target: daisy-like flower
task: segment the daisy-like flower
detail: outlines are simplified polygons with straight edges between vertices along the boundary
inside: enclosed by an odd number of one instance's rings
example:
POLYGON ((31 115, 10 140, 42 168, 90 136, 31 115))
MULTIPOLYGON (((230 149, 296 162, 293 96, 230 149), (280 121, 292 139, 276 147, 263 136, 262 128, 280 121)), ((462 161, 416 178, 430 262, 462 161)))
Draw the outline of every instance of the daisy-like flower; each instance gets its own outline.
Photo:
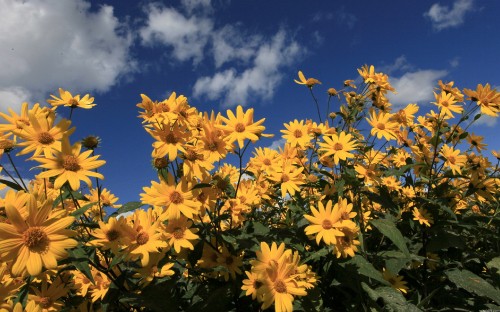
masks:
POLYGON ((43 281, 40 289, 34 287, 32 288, 35 294, 29 294, 26 309, 26 311, 59 311, 65 306, 64 302, 60 299, 68 294, 68 289, 65 284, 60 282, 60 279, 58 279, 48 286, 46 281, 43 281))
POLYGON ((83 181, 91 187, 92 183, 89 177, 95 177, 100 179, 104 179, 103 175, 92 170, 100 167, 107 162, 103 160, 98 160, 99 156, 91 156, 93 151, 89 150, 81 153, 81 143, 77 142, 71 147, 68 136, 63 136, 61 150, 48 157, 36 157, 35 160, 43 164, 38 166, 49 170, 43 172, 38 175, 39 178, 45 178, 56 177, 54 184, 54 188, 59 189, 67 182, 68 182, 72 190, 78 190, 80 187, 80 181, 83 181))
POLYGON ((439 154, 446 158, 446 163, 445 161, 444 165, 452 170, 453 174, 461 174, 461 169, 465 164, 467 160, 467 156, 465 155, 460 155, 460 150, 444 145, 441 150, 439 154))
POLYGON ((481 109, 481 113, 494 117, 497 117, 500 110, 500 93, 495 89, 491 89, 490 85, 486 84, 485 86, 478 84, 476 90, 464 89, 464 93, 469 97, 467 99, 475 102, 479 105, 481 109))
POLYGON ((134 211, 133 220, 133 225, 128 232, 130 239, 130 244, 127 248, 126 251, 133 259, 140 258, 141 266, 144 267, 148 265, 150 258, 150 253, 157 253, 162 248, 167 247, 167 243, 163 240, 160 224, 161 220, 154 217, 152 208, 147 211, 138 209, 134 211))
POLYGON ((334 134, 330 136, 324 136, 324 142, 319 143, 320 147, 319 151, 324 153, 321 157, 326 157, 333 156, 334 162, 335 165, 339 164, 340 160, 345 160, 348 158, 352 158, 355 156, 351 152, 356 149, 357 145, 351 134, 347 134, 343 131, 338 134, 334 134))
POLYGON ((475 148, 478 152, 480 152, 488 145, 483 143, 484 137, 482 136, 475 135, 474 133, 470 133, 467 137, 467 141, 470 143, 471 147, 471 148, 475 148))
POLYGON ((68 119, 63 119, 56 125, 54 125, 55 119, 55 114, 53 113, 46 115, 37 115, 30 113, 29 116, 29 125, 23 125, 21 130, 13 130, 13 133, 23 139, 25 140, 17 144, 25 148, 19 152, 18 155, 23 155, 32 152, 34 157, 38 156, 44 153, 45 157, 50 157, 53 152, 60 151, 61 147, 61 141, 64 135, 70 135, 76 129, 74 128, 69 129, 71 123, 68 119))
POLYGON ((152 180, 152 186, 142 188, 146 193, 141 193, 141 202, 158 207, 162 207, 166 208, 166 219, 180 219, 181 214, 189 218, 193 218, 193 215, 198 214, 201 204, 199 201, 197 201, 193 192, 191 183, 189 183, 187 179, 183 178, 176 185, 173 177, 169 172, 166 183, 163 179, 158 183, 152 180))
POLYGON ((233 280, 236 279, 236 274, 242 274, 240 267, 244 266, 242 262, 243 255, 236 256, 232 254, 229 251, 226 246, 222 246, 218 255, 217 260, 218 265, 222 266, 227 270, 222 272, 225 281, 229 280, 229 275, 233 280))
POLYGON ((420 221, 418 222, 422 225, 423 224, 429 227, 433 224, 433 219, 426 209, 422 208, 418 209, 415 207, 413 210, 413 220, 420 221))
POLYGON ((47 201, 40 203, 34 198, 27 202, 28 217, 25 219, 11 203, 7 202, 5 207, 5 211, 10 224, 4 223, 0 223, 0 254, 5 262, 12 259, 13 263, 11 271, 14 276, 21 276, 26 270, 31 275, 35 276, 41 273, 44 266, 47 269, 55 269, 57 266, 57 261, 67 256, 66 250, 77 246, 77 241, 70 238, 76 232, 65 229, 74 222, 74 217, 69 217, 57 218, 49 216, 52 209, 52 201, 47 201))
POLYGON ((367 65, 363 65, 361 69, 358 69, 358 72, 363 79, 364 79, 364 83, 368 84, 370 83, 374 83, 375 81, 375 69, 373 65, 369 66, 367 65))
POLYGON ((309 88, 311 88, 315 85, 320 84, 322 83, 318 80, 314 78, 307 78, 307 80, 302 71, 298 71, 298 73, 299 81, 294 79, 294 82, 301 85, 305 85, 309 88))
POLYGON ((254 272, 245 271, 247 278, 242 281, 243 285, 241 288, 244 291, 246 291, 246 296, 250 296, 251 295, 253 300, 257 300, 262 303, 263 297, 263 292, 262 292, 265 279, 264 275, 254 272))
POLYGON ((341 215, 338 203, 334 207, 331 200, 327 202, 326 207, 325 207, 322 202, 318 202, 318 209, 311 207, 312 215, 303 215, 311 224, 304 229, 306 235, 316 235, 315 239, 318 245, 319 245, 322 239, 327 245, 335 244, 335 236, 344 236, 344 233, 338 228, 342 227, 341 222, 341 215))
POLYGON ((24 126, 30 126, 29 114, 34 114, 36 117, 41 116, 45 116, 51 111, 44 107, 42 109, 38 103, 34 104, 31 110, 27 102, 23 102, 21 106, 20 114, 18 114, 10 108, 8 108, 9 115, 3 112, 0 112, 0 116, 8 122, 6 123, 0 123, 0 132, 8 134, 13 134, 13 130, 22 131, 24 126))
POLYGON ((168 156, 168 160, 171 162, 175 160, 178 156, 178 152, 185 152, 184 146, 188 139, 189 134, 186 127, 181 125, 177 126, 177 124, 171 127, 168 123, 164 123, 160 125, 154 123, 153 129, 145 129, 156 141, 152 144, 154 148, 152 153, 152 157, 157 158, 168 156))
POLYGON ((384 279, 390 283, 392 288, 396 289, 402 293, 406 294, 408 290, 408 287, 406 286, 407 282, 403 280, 403 276, 397 275, 394 274, 387 269, 384 268, 382 274, 384 279))
POLYGON ((244 113, 242 105, 238 105, 236 109, 236 116, 231 110, 227 110, 228 119, 222 116, 220 117, 224 125, 217 125, 215 126, 225 132, 227 140, 230 144, 237 141, 240 148, 244 148, 244 141, 248 139, 253 142, 256 142, 262 134, 265 129, 262 125, 265 120, 265 117, 256 122, 253 119, 254 111, 252 107, 245 112, 244 113))
POLYGON ((90 194, 91 195, 87 196, 90 202, 100 203, 103 207, 118 208, 122 207, 120 206, 122 205, 116 205, 115 203, 120 199, 113 194, 106 188, 101 189, 100 192, 97 188, 93 188, 90 190, 90 194))
POLYGON ((307 295, 305 287, 301 287, 297 282, 295 274, 296 266, 286 258, 271 264, 271 268, 267 270, 268 277, 265 281, 263 292, 264 295, 262 309, 266 309, 274 303, 276 312, 293 312, 293 306, 294 296, 303 296, 307 295))
POLYGON ((454 117, 453 113, 462 113, 463 109, 463 107, 458 104, 457 105, 457 101, 454 97, 453 94, 443 91, 439 94, 434 93, 435 99, 436 97, 436 102, 431 102, 438 106, 440 112, 440 116, 445 116, 445 118, 452 118, 454 117))
POLYGON ((120 251, 123 246, 127 246, 130 242, 131 238, 128 234, 130 230, 125 218, 117 219, 111 216, 106 223, 102 221, 98 221, 99 228, 93 230, 91 234, 95 239, 91 240, 88 244, 96 247, 100 247, 106 250, 110 249, 116 254, 120 251))
POLYGON ((140 284, 142 287, 146 286, 152 282, 156 278, 160 278, 173 275, 176 273, 172 269, 174 262, 162 264, 164 265, 159 268, 160 261, 162 261, 165 256, 165 252, 157 252, 159 253, 154 253, 150 255, 150 260, 148 265, 144 267, 140 268, 136 268, 136 274, 134 274, 134 277, 141 279, 140 284))
POLYGON ((344 257, 342 258, 347 258, 348 256, 353 257, 358 250, 357 246, 361 245, 360 244, 359 240, 356 239, 359 233, 359 228, 355 227, 351 228, 344 227, 340 229, 344 236, 336 236, 335 238, 336 240, 334 244, 334 251, 333 251, 337 258, 344 257))
POLYGON ((291 250, 285 250, 285 245, 286 244, 282 243, 278 246, 274 241, 271 245, 271 247, 265 242, 261 242, 260 246, 261 246, 260 250, 256 251, 256 255, 257 259, 250 262, 256 272, 264 272, 274 264, 278 263, 282 258, 287 256, 291 254, 291 250))
POLYGON ((305 178, 302 172, 305 169, 302 167, 297 167, 290 164, 285 163, 281 168, 277 168, 277 170, 270 173, 269 179, 279 184, 281 189, 281 194, 284 199, 287 193, 293 196, 296 191, 300 191, 299 185, 305 184, 305 178))
POLYGON ((174 249, 176 253, 180 253, 182 248, 186 248, 191 250, 195 250, 194 249, 193 241, 199 239, 199 236, 195 234, 199 230, 196 228, 191 228, 192 224, 192 221, 187 219, 185 216, 181 215, 179 219, 169 219, 163 234, 168 243, 169 246, 174 249))
POLYGON ((53 106, 57 107, 58 106, 64 106, 73 108, 77 108, 89 109, 95 106, 94 98, 87 94, 81 98, 79 94, 74 96, 68 91, 61 88, 59 88, 59 97, 52 95, 50 95, 52 99, 48 99, 47 102, 53 106))
POLYGON ((391 121, 392 114, 380 111, 378 115, 373 109, 370 114, 370 118, 367 120, 372 127, 371 131, 371 135, 376 135, 379 140, 383 137, 387 140, 394 140, 398 138, 395 131, 398 127, 398 123, 391 121))
POLYGON ((279 130, 285 135, 281 136, 289 142, 293 146, 297 146, 303 148, 303 149, 310 144, 311 139, 312 140, 313 136, 309 133, 310 125, 304 123, 304 119, 299 122, 296 118, 294 121, 284 125, 287 130, 279 130))

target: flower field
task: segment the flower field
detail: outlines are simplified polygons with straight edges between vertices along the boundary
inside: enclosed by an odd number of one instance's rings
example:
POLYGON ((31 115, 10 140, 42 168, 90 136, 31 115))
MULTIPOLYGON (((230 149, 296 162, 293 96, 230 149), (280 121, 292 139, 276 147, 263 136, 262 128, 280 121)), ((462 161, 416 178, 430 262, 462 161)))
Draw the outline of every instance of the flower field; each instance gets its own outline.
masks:
POLYGON ((311 95, 311 110, 317 111, 317 120, 296 119, 284 124, 280 134, 286 143, 278 149, 263 148, 258 141, 274 135, 266 132, 265 119, 254 120, 254 109, 238 106, 225 112, 201 112, 189 104, 187 97, 173 93, 166 99, 156 100, 140 94, 138 123, 142 122, 145 138, 152 141, 151 160, 158 179, 143 187, 140 201, 118 204, 118 198, 107 188, 99 168, 112 165, 99 157, 100 138, 90 135, 79 142, 71 136, 75 129, 70 116, 95 106, 92 95, 74 95, 62 88, 43 105, 23 103, 20 111, 0 113, 0 150, 2 166, 0 209, 0 311, 265 311, 459 311, 500 309, 500 151, 489 151, 482 137, 467 130, 483 115, 497 117, 500 112, 500 93, 488 84, 471 89, 455 87, 454 83, 438 81, 429 113, 414 103, 402 108, 392 107, 387 95, 395 91, 386 75, 366 65, 357 70, 360 78, 323 91, 320 80, 299 73, 295 83, 311 95), (29 182, 16 169, 16 158, 27 159, 36 177, 29 182), (60 110, 70 110, 68 119, 58 116, 60 110), (318 93, 326 94, 326 103, 318 101, 318 93))

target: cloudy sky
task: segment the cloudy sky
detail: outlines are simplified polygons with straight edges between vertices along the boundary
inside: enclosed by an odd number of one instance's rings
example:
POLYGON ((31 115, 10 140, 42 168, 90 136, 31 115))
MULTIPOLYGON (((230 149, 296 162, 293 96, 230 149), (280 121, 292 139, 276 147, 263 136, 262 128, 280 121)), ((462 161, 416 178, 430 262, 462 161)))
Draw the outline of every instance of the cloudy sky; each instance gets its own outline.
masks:
MULTIPOLYGON (((416 102, 430 109, 437 80, 452 81, 459 87, 475 88, 478 83, 500 86, 500 40, 497 16, 500 11, 500 2, 496 0, 412 1, 274 1, 198 0, 160 1, 0 0, 0 110, 5 111, 9 106, 17 110, 22 102, 43 103, 61 87, 73 93, 92 93, 98 106, 89 111, 77 111, 73 118, 76 129, 73 140, 95 133, 102 138, 101 156, 109 162, 102 171, 105 176, 104 184, 124 202, 138 199, 143 186, 148 186, 154 177, 150 162, 152 139, 143 131, 136 107, 142 93, 161 101, 173 91, 188 96, 190 104, 202 111, 224 111, 239 104, 255 108, 256 119, 266 117, 267 132, 276 134, 276 138, 261 142, 263 146, 276 145, 283 124, 294 119, 317 118, 314 105, 306 89, 293 83, 299 70, 324 82, 314 90, 321 103, 326 103, 326 89, 330 87, 340 88, 343 80, 357 78, 356 68, 369 63, 389 74, 391 82, 399 93, 390 100, 396 106, 416 102)), ((495 119, 482 119, 471 131, 485 136, 490 148, 500 149, 493 135, 499 127, 495 119)), ((27 162, 20 165, 25 172, 35 164, 27 162)))

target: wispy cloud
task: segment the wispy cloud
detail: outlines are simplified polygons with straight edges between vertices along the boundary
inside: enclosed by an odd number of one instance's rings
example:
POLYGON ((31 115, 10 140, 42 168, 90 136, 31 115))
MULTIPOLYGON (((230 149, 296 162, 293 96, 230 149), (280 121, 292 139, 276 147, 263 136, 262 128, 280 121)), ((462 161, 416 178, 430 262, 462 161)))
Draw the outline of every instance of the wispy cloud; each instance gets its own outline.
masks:
POLYGON ((445 6, 438 3, 433 4, 428 11, 424 13, 424 16, 430 19, 434 28, 439 31, 444 29, 453 27, 457 27, 463 24, 466 14, 474 9, 473 0, 456 0, 451 7, 445 6))
POLYGON ((497 121, 498 119, 497 117, 493 117, 486 115, 483 114, 479 119, 475 121, 473 125, 478 126, 482 126, 493 127, 497 125, 497 121))
POLYGON ((128 54, 132 41, 129 30, 115 17, 112 6, 104 5, 92 9, 89 3, 83 0, 69 0, 65 1, 51 0, 28 1, 4 0, 0 6, 0 36, 2 43, 0 54, 0 103, 14 108, 22 101, 37 99, 63 86, 76 94, 91 91, 105 91, 115 84, 121 76, 133 70, 133 62, 128 54))

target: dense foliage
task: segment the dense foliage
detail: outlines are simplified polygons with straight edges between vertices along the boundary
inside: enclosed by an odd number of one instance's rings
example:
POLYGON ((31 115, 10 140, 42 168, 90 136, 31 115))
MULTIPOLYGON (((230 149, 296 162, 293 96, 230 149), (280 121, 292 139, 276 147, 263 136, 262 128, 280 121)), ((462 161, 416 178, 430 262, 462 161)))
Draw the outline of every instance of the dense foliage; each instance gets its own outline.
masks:
POLYGON ((94 98, 59 89, 59 96, 52 95, 48 106, 23 104, 20 112, 0 113, 2 166, 4 194, 0 201, 0 311, 257 311, 269 308, 278 311, 391 311, 500 309, 499 152, 483 155, 487 149, 482 137, 467 131, 482 115, 497 116, 500 111, 500 94, 488 85, 460 90, 451 82, 437 85, 433 110, 417 115, 420 106, 413 104, 393 109, 386 95, 394 90, 385 74, 376 72, 373 66, 362 66, 358 83, 347 79, 341 89, 327 89, 327 103, 322 107, 314 94, 321 82, 300 73, 297 82, 309 92, 319 120, 293 120, 281 130, 284 144, 277 149, 250 146, 266 138, 264 119, 254 120, 254 109, 240 106, 224 114, 200 111, 189 105, 186 97, 173 94, 167 99, 156 101, 141 93, 140 118, 152 141, 152 167, 159 177, 143 188, 139 201, 117 205, 118 200, 102 183, 103 175, 97 171, 106 163, 96 153, 101 143, 99 137, 91 136, 71 145, 72 114, 94 106, 94 98), (16 153, 34 163, 37 174, 29 183, 21 177, 14 163, 16 153), (58 116, 65 107, 70 110, 69 119, 58 116))

